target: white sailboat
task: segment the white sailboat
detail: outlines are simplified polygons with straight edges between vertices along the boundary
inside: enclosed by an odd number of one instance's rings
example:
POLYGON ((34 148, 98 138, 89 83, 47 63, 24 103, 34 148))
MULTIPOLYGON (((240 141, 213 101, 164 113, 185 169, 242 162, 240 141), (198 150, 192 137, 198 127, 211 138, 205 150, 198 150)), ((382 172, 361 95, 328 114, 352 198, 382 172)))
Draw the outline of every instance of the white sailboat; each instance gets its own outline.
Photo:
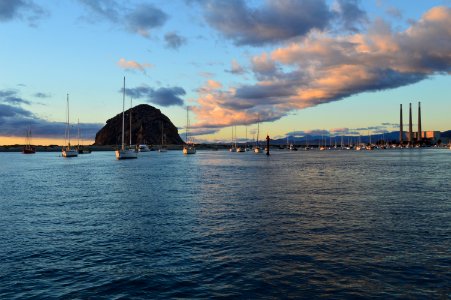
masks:
MULTIPOLYGON (((125 111, 124 113, 125 107, 125 77, 124 75, 123 92, 123 110, 122 131, 122 141, 121 148, 116 150, 115 153, 116 155, 116 159, 120 160, 123 159, 136 159, 137 157, 138 152, 134 149, 130 149, 130 148, 125 146, 125 141, 124 143, 125 135, 125 111)), ((131 125, 130 127, 130 143, 131 141, 131 125)))
POLYGON ((194 154, 196 153, 196 149, 193 142, 190 140, 189 139, 189 108, 187 105, 187 121, 185 137, 186 137, 186 144, 183 148, 183 154, 194 154))
POLYGON ((67 113, 67 118, 65 136, 66 146, 63 146, 62 151, 62 157, 77 157, 78 155, 78 151, 76 150, 77 149, 71 148, 70 141, 70 131, 69 112, 69 94, 67 94, 67 109, 66 107, 67 113))

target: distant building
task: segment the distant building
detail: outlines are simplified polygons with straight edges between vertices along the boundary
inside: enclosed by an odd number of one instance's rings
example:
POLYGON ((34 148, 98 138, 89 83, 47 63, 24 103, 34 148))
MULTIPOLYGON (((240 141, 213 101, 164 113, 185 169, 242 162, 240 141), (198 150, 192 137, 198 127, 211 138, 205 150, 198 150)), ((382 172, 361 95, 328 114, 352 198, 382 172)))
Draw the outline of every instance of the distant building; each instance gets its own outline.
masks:
MULTIPOLYGON (((421 139, 425 140, 429 140, 433 143, 435 143, 439 140, 441 139, 441 132, 439 131, 421 131, 421 139)), ((418 132, 412 132, 413 138, 413 140, 418 140, 418 132)), ((408 136, 408 132, 405 131, 404 130, 402 136, 405 141, 408 136)))
MULTIPOLYGON (((432 141, 433 142, 437 142, 441 137, 441 132, 439 131, 421 131, 421 139, 428 139, 432 141)), ((418 136, 418 134, 416 131, 414 134, 415 138, 419 137, 418 136)))

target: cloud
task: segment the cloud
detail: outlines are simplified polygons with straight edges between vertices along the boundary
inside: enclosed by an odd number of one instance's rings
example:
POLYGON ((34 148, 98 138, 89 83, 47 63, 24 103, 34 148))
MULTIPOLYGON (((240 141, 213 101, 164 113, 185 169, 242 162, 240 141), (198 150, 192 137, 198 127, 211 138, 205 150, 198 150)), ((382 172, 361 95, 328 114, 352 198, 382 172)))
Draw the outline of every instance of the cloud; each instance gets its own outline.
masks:
POLYGON ((277 73, 277 69, 276 65, 274 61, 270 59, 266 53, 264 53, 259 56, 256 56, 252 57, 251 62, 251 68, 258 78, 263 79, 272 77, 276 75, 277 73))
POLYGON ((234 59, 231 63, 231 68, 229 72, 233 74, 240 75, 245 73, 246 72, 244 68, 234 59))
POLYGON ((0 125, 5 118, 14 117, 32 117, 33 115, 31 112, 20 107, 13 106, 6 104, 1 104, 0 102, 0 125))
POLYGON ((117 64, 120 67, 127 70, 138 70, 144 72, 142 73, 146 73, 145 69, 153 67, 153 65, 148 63, 139 63, 135 61, 127 61, 126 59, 122 58, 121 57, 117 64))
POLYGON ((18 91, 12 90, 0 90, 0 102, 7 103, 14 105, 19 105, 24 104, 29 105, 32 103, 31 102, 22 98, 18 96, 18 91))
POLYGON ((48 14, 42 7, 36 4, 30 0, 2 0, 0 3, 0 22, 5 22, 10 21, 14 19, 26 19, 30 26, 35 26, 37 20, 44 16, 48 14))
POLYGON ((218 129, 193 129, 195 130, 190 130, 190 135, 194 136, 198 136, 214 134, 218 132, 220 130, 218 129))
POLYGON ((78 0, 81 4, 88 8, 94 16, 89 17, 89 20, 93 22, 97 20, 99 16, 112 22, 118 22, 120 19, 120 13, 119 13, 122 9, 115 0, 99 0, 95 1, 87 0, 78 0))
MULTIPOLYGON (((140 87, 126 89, 126 94, 131 97, 137 99, 143 99, 148 102, 160 105, 165 107, 174 105, 178 106, 182 106, 184 103, 183 99, 179 97, 187 94, 184 89, 180 87, 164 87, 156 89, 150 87, 144 86, 140 87)), ((122 93, 122 90, 119 91, 122 93)))
POLYGON ((355 33, 344 35, 332 35, 322 32, 312 32, 303 39, 252 58, 251 61, 257 82, 253 84, 241 85, 224 90, 200 91, 198 100, 199 106, 195 108, 198 123, 194 126, 202 127, 227 126, 231 124, 249 124, 256 121, 259 114, 261 121, 270 121, 283 117, 292 111, 340 100, 355 94, 396 88, 421 81, 437 74, 451 74, 451 7, 435 7, 426 12, 422 17, 405 31, 394 32, 386 22, 376 19, 370 24, 366 33, 355 33))
POLYGON ((150 4, 142 4, 137 7, 130 13, 126 17, 127 27, 130 31, 138 34, 144 37, 149 37, 150 33, 150 30, 161 26, 165 23, 168 18, 167 14, 158 8, 150 4))
POLYGON ((393 6, 389 6, 385 11, 387 14, 393 17, 398 19, 402 19, 402 12, 397 8, 393 6))
POLYGON ((365 11, 362 10, 359 6, 360 0, 337 0, 334 10, 336 14, 337 22, 341 24, 343 29, 353 32, 358 32, 360 27, 367 23, 368 19, 365 11))
POLYGON ((323 29, 327 26, 332 15, 324 1, 320 0, 291 0, 265 1, 261 7, 249 7, 245 1, 241 0, 212 0, 210 1, 202 1, 206 19, 208 24, 220 32, 226 37, 232 40, 238 45, 248 45, 259 46, 264 44, 276 42, 307 34, 311 29, 323 29))
POLYGON ((158 8, 150 4, 142 4, 130 8, 115 0, 99 0, 95 1, 83 0, 77 0, 86 7, 91 15, 86 18, 90 21, 93 22, 100 20, 106 20, 121 26, 127 31, 138 34, 144 37, 149 38, 151 30, 162 26, 168 20, 168 15, 158 8))
POLYGON ((329 7, 326 0, 299 0, 257 1, 254 6, 243 0, 207 0, 198 2, 202 4, 207 23, 227 38, 232 40, 237 45, 244 45, 259 46, 277 43, 305 36, 313 31, 335 30, 356 32, 368 22, 366 12, 359 7, 360 1, 356 0, 337 0, 329 7))
POLYGON ((35 93, 33 96, 39 98, 49 98, 52 96, 49 94, 44 93, 40 92, 35 93))
POLYGON ((177 49, 181 47, 184 44, 186 44, 186 39, 183 37, 174 32, 169 32, 165 34, 164 38, 166 43, 166 47, 173 49, 177 49))
MULTIPOLYGON (((27 129, 31 127, 34 137, 51 138, 63 138, 66 126, 66 122, 52 122, 35 116, 31 111, 15 106, 0 103, 0 136, 15 136, 17 137, 24 136, 27 129)), ((93 139, 98 130, 103 126, 103 124, 93 123, 82 123, 80 126, 80 132, 85 139, 93 139)), ((77 129, 73 128, 74 132, 77 129)))

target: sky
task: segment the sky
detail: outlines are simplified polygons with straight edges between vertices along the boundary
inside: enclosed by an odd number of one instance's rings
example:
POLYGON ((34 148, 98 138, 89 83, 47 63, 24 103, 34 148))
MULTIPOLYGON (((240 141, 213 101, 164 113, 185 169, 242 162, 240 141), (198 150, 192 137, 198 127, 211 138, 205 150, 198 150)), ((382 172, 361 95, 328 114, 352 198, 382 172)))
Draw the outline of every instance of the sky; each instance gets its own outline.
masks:
POLYGON ((66 118, 66 101, 69 96, 71 129, 76 132, 78 122, 83 141, 89 144, 106 121, 122 111, 122 88, 125 75, 127 107, 133 98, 133 105, 147 103, 161 110, 177 126, 182 137, 186 124, 186 107, 190 113, 190 131, 197 142, 229 141, 235 125, 238 138, 255 138, 256 124, 260 122, 260 133, 275 138, 319 132, 333 135, 393 131, 399 129, 399 104, 404 106, 404 124, 408 119, 408 105, 412 103, 414 122, 417 117, 417 104, 421 101, 423 130, 451 130, 451 103, 449 98, 451 63, 451 0, 390 1, 386 0, 267 0, 255 1, 233 0, 155 0, 151 1, 85 0, 0 0, 0 145, 23 143, 27 128, 31 128, 34 144, 63 144, 66 118))

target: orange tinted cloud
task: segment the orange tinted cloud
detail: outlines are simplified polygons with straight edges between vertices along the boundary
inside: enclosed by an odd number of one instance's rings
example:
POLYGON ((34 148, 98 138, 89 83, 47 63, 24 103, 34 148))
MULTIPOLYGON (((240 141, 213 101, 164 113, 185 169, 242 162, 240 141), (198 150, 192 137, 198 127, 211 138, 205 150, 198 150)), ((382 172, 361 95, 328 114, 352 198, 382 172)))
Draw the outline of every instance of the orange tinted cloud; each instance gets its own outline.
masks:
POLYGON ((117 64, 118 64, 118 66, 124 69, 141 70, 139 71, 145 72, 145 69, 153 67, 153 65, 148 63, 139 63, 135 61, 131 60, 129 61, 125 60, 127 59, 121 58, 120 59, 117 64))
POLYGON ((255 84, 235 86, 227 91, 218 90, 201 93, 198 100, 199 106, 195 110, 198 122, 197 126, 214 127, 253 122, 260 116, 261 120, 274 120, 285 115, 290 111, 339 100, 359 93, 394 88, 414 83, 440 73, 451 73, 451 7, 434 7, 424 14, 422 18, 405 31, 395 32, 387 22, 377 19, 370 24, 366 33, 361 33, 338 36, 333 36, 323 32, 315 31, 298 41, 276 49, 269 53, 265 52, 251 58, 252 69, 257 80, 255 84))

